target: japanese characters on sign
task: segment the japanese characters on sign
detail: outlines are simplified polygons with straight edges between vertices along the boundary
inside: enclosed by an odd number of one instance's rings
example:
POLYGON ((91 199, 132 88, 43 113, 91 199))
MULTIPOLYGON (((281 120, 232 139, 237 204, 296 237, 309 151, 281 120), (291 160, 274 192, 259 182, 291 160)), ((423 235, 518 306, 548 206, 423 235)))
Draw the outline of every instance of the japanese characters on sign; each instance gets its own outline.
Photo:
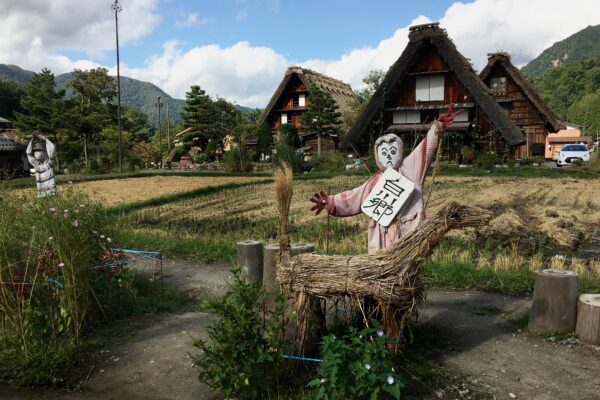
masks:
POLYGON ((361 211, 381 225, 385 227, 389 226, 399 212, 403 205, 414 190, 415 184, 405 177, 399 172, 389 167, 382 175, 375 186, 361 206, 361 211))

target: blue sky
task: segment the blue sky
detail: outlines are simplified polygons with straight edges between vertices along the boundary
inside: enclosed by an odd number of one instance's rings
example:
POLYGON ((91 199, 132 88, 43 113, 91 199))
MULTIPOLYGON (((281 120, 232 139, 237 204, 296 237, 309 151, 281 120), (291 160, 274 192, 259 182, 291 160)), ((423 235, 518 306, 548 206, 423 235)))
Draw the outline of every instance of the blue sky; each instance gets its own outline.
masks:
MULTIPOLYGON (((363 77, 373 69, 386 69, 399 57, 407 43, 408 26, 438 20, 462 53, 480 70, 485 64, 487 52, 508 51, 518 66, 523 65, 549 46, 587 26, 600 24, 599 0, 473 0, 460 2, 448 0, 380 0, 372 1, 346 0, 220 0, 121 0, 124 9, 120 15, 121 71, 123 75, 151 82, 175 97, 183 98, 191 85, 199 84, 212 96, 220 96, 250 107, 264 107, 289 65, 301 65, 349 83, 355 88, 361 88, 363 77)), ((110 6, 112 0, 0 0, 3 18, 0 30, 0 63, 15 64, 35 72, 46 66, 58 74, 78 69, 105 67, 116 74, 114 21, 110 6)))

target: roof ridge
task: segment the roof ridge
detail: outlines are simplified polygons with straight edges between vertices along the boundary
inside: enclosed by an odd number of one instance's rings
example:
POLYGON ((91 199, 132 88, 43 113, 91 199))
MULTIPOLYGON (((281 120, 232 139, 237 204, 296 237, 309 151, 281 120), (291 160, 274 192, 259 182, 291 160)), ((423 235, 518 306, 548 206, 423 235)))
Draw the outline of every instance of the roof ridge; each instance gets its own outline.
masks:
POLYGON ((286 69, 286 76, 293 73, 297 73, 307 75, 314 75, 319 78, 330 83, 342 86, 352 91, 350 84, 345 82, 341 80, 321 73, 301 66, 291 66, 286 69))

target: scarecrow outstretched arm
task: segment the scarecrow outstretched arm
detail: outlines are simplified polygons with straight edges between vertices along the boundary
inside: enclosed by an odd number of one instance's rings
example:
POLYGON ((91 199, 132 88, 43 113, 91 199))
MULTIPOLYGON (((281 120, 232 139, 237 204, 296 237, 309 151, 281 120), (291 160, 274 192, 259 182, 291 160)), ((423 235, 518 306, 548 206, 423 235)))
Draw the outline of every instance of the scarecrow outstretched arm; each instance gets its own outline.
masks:
POLYGON ((436 153, 439 141, 444 130, 439 122, 435 121, 432 125, 426 136, 416 148, 407 156, 402 164, 401 170, 402 174, 411 180, 422 185, 425 179, 429 167, 436 153))
POLYGON ((364 201, 375 185, 381 175, 381 171, 373 176, 362 185, 349 191, 345 191, 335 195, 329 195, 327 199, 327 210, 330 215, 341 217, 353 216, 361 213, 361 206, 364 201))

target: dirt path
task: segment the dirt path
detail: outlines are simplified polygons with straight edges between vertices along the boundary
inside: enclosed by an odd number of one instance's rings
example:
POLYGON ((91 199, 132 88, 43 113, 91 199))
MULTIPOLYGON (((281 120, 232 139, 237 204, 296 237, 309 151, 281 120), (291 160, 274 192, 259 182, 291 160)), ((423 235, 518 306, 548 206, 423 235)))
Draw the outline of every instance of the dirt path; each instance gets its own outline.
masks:
POLYGON ((498 399, 511 399, 510 393, 521 399, 540 400, 571 399, 576 400, 600 400, 600 348, 580 345, 573 340, 550 340, 522 332, 507 320, 521 316, 530 309, 530 300, 498 295, 469 292, 445 291, 436 290, 428 292, 428 298, 422 314, 422 322, 432 327, 443 336, 443 344, 439 350, 439 359, 444 365, 477 378, 498 399))
MULTIPOLYGON (((432 290, 423 309, 422 321, 443 336, 442 345, 434 352, 443 365, 470 375, 481 382, 498 399, 510 399, 510 392, 520 399, 548 400, 561 399, 594 400, 600 399, 600 349, 574 344, 561 344, 520 332, 507 319, 521 315, 528 310, 529 300, 482 293, 432 290)), ((220 399, 199 382, 188 355, 193 349, 191 335, 202 335, 211 315, 204 313, 194 312, 165 316, 154 325, 139 331, 125 344, 107 352, 104 361, 97 366, 84 391, 75 393, 46 392, 40 393, 22 390, 0 389, 0 400, 43 400, 150 399, 154 400, 171 399, 220 399)), ((223 264, 203 265, 178 260, 165 262, 165 283, 186 290, 194 290, 200 297, 210 293, 223 293, 231 276, 228 266, 223 264)))

